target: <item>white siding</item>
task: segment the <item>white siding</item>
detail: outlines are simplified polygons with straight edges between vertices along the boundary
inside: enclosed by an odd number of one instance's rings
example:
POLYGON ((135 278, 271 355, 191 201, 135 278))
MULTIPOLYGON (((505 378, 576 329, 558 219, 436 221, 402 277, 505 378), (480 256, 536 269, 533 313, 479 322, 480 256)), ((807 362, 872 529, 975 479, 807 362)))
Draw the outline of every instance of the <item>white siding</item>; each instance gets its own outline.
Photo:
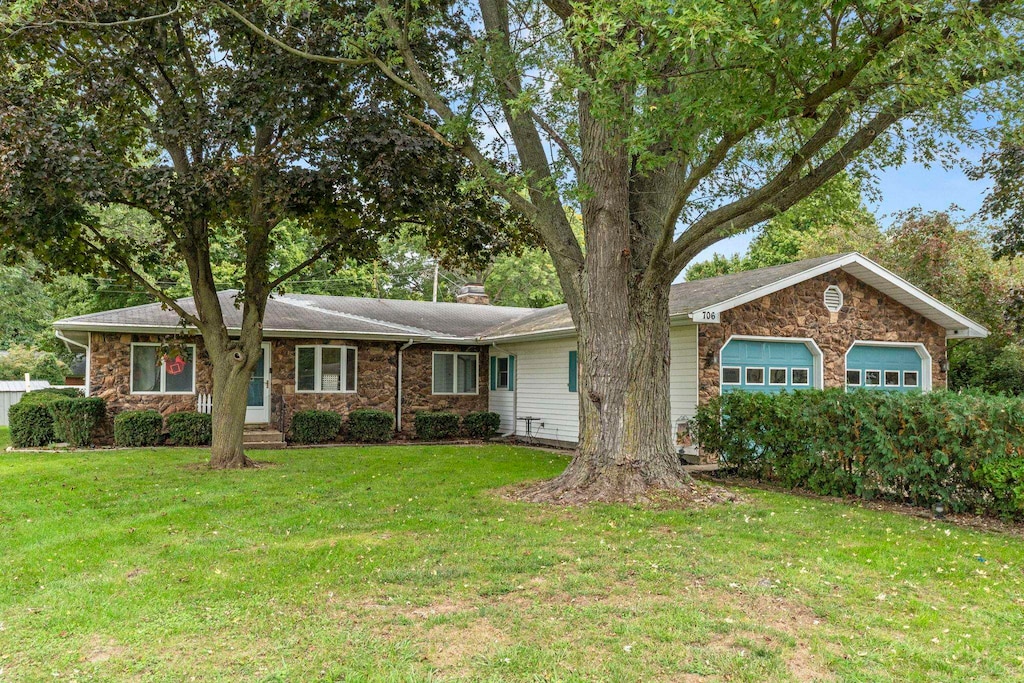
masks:
MULTIPOLYGON (((497 413, 502 417, 498 433, 503 434, 512 433, 515 426, 514 417, 515 401, 515 391, 516 385, 513 380, 513 390, 501 389, 494 389, 489 391, 489 410, 497 413)), ((507 357, 507 355, 492 348, 490 357, 507 357)), ((488 369, 488 382, 491 382, 490 373, 488 369)))
POLYGON ((670 398, 673 424, 694 416, 698 405, 698 361, 697 324, 672 327, 670 338, 671 365, 670 372, 670 398))
MULTIPOLYGON (((576 338, 502 344, 502 350, 516 355, 515 372, 516 415, 520 418, 530 416, 541 419, 533 423, 531 433, 535 438, 574 443, 578 438, 578 394, 568 391, 568 372, 569 352, 577 348, 576 338)), ((670 393, 673 427, 677 421, 694 416, 698 402, 698 357, 696 324, 672 327, 670 339, 671 364, 670 377, 670 393)), ((511 425, 513 408, 512 392, 491 391, 490 409, 502 415, 502 433, 507 432, 506 425, 511 425)), ((515 433, 522 438, 526 436, 525 423, 520 420, 515 423, 515 433)))
MULTIPOLYGON (((535 438, 575 443, 578 437, 578 394, 568 391, 568 374, 569 352, 577 348, 575 338, 501 345, 505 349, 516 356, 515 369, 515 386, 517 398, 517 414, 519 418, 530 416, 540 418, 531 426, 531 435, 535 438)), ((516 434, 521 437, 526 437, 525 424, 521 419, 515 426, 516 434)))

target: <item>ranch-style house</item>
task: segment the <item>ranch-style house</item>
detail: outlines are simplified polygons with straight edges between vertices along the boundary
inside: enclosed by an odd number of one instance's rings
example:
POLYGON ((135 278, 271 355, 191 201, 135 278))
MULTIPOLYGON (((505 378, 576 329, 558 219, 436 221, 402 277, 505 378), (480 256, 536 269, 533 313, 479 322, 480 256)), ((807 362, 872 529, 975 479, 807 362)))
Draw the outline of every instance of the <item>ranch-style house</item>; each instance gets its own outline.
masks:
MULTIPOLYGON (((578 435, 578 410, 576 333, 566 305, 538 309, 491 306, 481 286, 469 285, 460 290, 458 304, 278 293, 268 303, 264 324, 264 357, 253 375, 248 396, 247 422, 287 431, 294 412, 312 408, 344 412, 368 406, 395 413, 397 431, 410 433, 416 411, 494 411, 501 415, 501 433, 562 445, 574 444, 578 435)), ((671 412, 675 425, 684 425, 701 403, 722 392, 788 390, 839 387, 886 391, 925 391, 946 387, 946 340, 987 336, 988 330, 858 253, 847 253, 675 285, 671 295, 671 412)), ((164 413, 205 409, 212 388, 201 337, 158 303, 63 319, 55 323, 56 333, 71 349, 84 351, 87 360, 86 393, 104 398, 111 416, 124 409, 152 408, 164 413), (184 350, 173 358, 163 351, 167 348, 184 350)), ((232 290, 220 294, 229 327, 240 324, 232 290)), ((181 304, 191 311, 191 298, 181 304)))

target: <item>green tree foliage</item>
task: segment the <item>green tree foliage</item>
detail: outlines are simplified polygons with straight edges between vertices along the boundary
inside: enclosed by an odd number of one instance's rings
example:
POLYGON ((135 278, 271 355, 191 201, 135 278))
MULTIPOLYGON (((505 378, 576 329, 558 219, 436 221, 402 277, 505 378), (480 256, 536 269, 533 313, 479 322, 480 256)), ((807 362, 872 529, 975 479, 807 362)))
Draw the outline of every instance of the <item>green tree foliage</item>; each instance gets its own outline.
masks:
POLYGON ((49 326, 53 313, 52 302, 44 287, 34 275, 33 270, 28 264, 17 266, 0 266, 0 338, 0 350, 7 349, 14 345, 34 346, 43 341, 48 341, 53 335, 49 326))
MULTIPOLYGON (((213 466, 232 467, 249 465, 242 448, 245 395, 251 371, 261 356, 261 329, 267 298, 276 287, 320 260, 344 264, 348 258, 372 258, 379 240, 410 222, 424 227, 430 247, 438 252, 449 245, 484 262, 521 235, 508 213, 473 176, 468 163, 428 131, 430 118, 421 105, 394 87, 382 87, 352 60, 326 67, 260 41, 229 13, 189 2, 120 0, 25 0, 0 9, 0 163, 0 243, 16 246, 50 270, 130 280, 180 315, 183 323, 202 334, 213 369, 213 466), (238 280, 241 329, 229 335, 216 289, 222 278, 238 280), (185 274, 197 308, 189 311, 176 303, 174 286, 185 274), (302 255, 287 265, 274 259, 279 247, 302 255), (284 234, 287 223, 298 227, 298 233, 284 234)), ((233 4, 263 24, 299 37, 317 49, 328 50, 338 41, 333 25, 252 0, 233 4)), ((436 46, 415 52, 429 69, 436 61, 436 46)))
POLYGON ((45 380, 54 385, 64 385, 65 376, 68 370, 68 366, 53 353, 19 345, 15 345, 0 353, 0 380, 23 380, 27 372, 33 380, 45 380))

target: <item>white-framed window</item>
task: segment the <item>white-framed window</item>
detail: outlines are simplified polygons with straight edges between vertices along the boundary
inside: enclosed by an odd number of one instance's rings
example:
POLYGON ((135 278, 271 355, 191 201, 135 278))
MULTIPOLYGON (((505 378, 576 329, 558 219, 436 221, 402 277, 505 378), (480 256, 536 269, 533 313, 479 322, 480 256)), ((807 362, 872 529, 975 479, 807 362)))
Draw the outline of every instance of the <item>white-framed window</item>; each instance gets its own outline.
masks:
POLYGON ((864 373, 864 386, 881 386, 881 370, 866 370, 864 373))
POLYGON ((886 370, 884 373, 884 384, 888 387, 900 387, 900 371, 894 370, 886 370))
POLYGON ((358 359, 357 348, 349 346, 317 345, 317 346, 296 346, 296 359, 295 388, 297 393, 353 393, 357 391, 358 359))
POLYGON ((173 358, 165 355, 160 344, 152 343, 131 343, 130 390, 132 394, 194 394, 196 372, 195 363, 196 345, 187 345, 181 348, 184 356, 175 353, 173 358))
POLYGON ((915 388, 919 386, 919 375, 918 371, 903 371, 903 387, 911 387, 915 388))
POLYGON ((478 394, 477 382, 479 353, 451 352, 434 352, 432 366, 432 394, 478 394))
POLYGON ((738 367, 727 366, 722 368, 722 385, 739 385, 741 382, 741 369, 738 367))
POLYGON ((764 368, 752 367, 747 367, 745 373, 745 384, 750 385, 764 385, 765 381, 765 372, 764 368))
POLYGON ((846 382, 847 386, 852 386, 857 387, 861 386, 861 371, 858 369, 848 369, 846 372, 846 382))
POLYGON ((769 368, 769 385, 776 385, 774 386, 785 385, 788 383, 788 368, 769 368))
POLYGON ((824 304, 828 311, 835 313, 842 309, 844 302, 844 296, 842 291, 838 286, 830 285, 824 290, 824 304))
POLYGON ((498 389, 509 389, 509 384, 510 373, 509 370, 509 357, 496 357, 496 374, 495 387, 498 389))
POLYGON ((790 380, 792 385, 797 386, 809 386, 809 382, 810 372, 809 368, 792 368, 790 371, 790 380))

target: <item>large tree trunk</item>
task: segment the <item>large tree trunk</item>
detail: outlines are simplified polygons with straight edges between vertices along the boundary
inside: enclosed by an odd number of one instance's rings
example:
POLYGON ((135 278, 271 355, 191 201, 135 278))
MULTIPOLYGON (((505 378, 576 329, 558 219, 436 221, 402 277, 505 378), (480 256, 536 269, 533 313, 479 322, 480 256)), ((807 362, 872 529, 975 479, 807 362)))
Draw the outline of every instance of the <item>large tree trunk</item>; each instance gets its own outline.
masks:
POLYGON ((227 353, 219 362, 215 362, 213 370, 212 435, 210 466, 215 469, 242 468, 252 466, 253 462, 245 455, 243 440, 248 389, 251 373, 251 369, 247 363, 234 361, 233 353, 227 353))
POLYGON ((645 291, 605 291, 598 296, 592 282, 591 297, 600 296, 605 305, 593 308, 579 329, 579 375, 580 441, 571 463, 558 478, 529 489, 524 497, 541 502, 580 503, 591 501, 642 501, 657 491, 688 491, 692 481, 684 469, 674 446, 669 395, 669 348, 668 285, 645 291), (613 310, 621 307, 625 312, 625 321, 613 310))

